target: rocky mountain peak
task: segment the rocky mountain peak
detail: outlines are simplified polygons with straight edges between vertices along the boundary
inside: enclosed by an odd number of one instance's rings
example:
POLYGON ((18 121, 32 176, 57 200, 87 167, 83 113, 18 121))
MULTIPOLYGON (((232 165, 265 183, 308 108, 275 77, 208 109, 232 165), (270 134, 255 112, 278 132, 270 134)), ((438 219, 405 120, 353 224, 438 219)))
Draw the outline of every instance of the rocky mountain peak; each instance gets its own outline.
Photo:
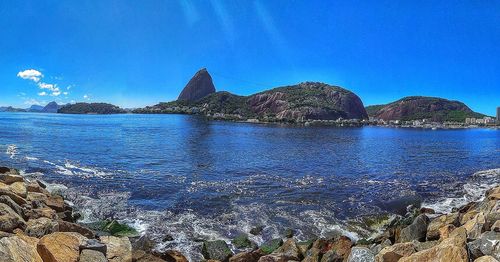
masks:
POLYGON ((216 91, 211 77, 206 68, 202 68, 193 76, 184 88, 178 98, 178 100, 196 101, 206 96, 215 92, 216 91))

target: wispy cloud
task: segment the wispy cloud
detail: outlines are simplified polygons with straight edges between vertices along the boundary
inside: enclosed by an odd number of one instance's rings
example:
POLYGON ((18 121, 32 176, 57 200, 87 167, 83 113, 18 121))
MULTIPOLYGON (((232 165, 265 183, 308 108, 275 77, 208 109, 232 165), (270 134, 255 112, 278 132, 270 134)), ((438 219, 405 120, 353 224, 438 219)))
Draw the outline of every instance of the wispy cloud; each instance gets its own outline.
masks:
POLYGON ((37 94, 40 96, 45 96, 48 94, 44 91, 40 92, 37 94))
POLYGON ((182 0, 184 1, 179 1, 182 7, 182 9, 186 18, 187 22, 191 25, 192 25, 198 21, 200 19, 199 16, 198 12, 195 5, 194 4, 191 0, 182 0))
POLYGON ((233 42, 234 40, 234 36, 235 32, 232 20, 231 19, 230 15, 225 6, 225 3, 230 3, 229 1, 213 0, 211 2, 212 7, 213 7, 219 21, 225 34, 226 38, 229 42, 233 42))

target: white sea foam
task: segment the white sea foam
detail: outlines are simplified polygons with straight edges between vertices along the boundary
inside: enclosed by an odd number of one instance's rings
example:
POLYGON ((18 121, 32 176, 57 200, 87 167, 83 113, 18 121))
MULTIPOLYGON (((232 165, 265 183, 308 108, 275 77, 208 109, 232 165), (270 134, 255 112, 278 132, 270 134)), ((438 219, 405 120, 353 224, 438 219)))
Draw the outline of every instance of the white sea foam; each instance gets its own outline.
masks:
POLYGON ((12 144, 13 145, 8 145, 7 147, 6 154, 10 155, 10 158, 13 159, 14 159, 17 154, 18 154, 18 150, 16 149, 18 149, 16 145, 12 144))
POLYGON ((445 213, 450 212, 453 208, 462 206, 472 201, 481 201, 484 197, 485 192, 490 188, 495 187, 500 185, 500 168, 495 169, 487 170, 477 172, 472 175, 468 182, 463 185, 462 191, 458 193, 458 196, 439 199, 436 201, 429 202, 425 202, 421 205, 434 209, 437 213, 445 213))
POLYGON ((25 159, 29 161, 36 161, 39 159, 35 157, 25 156, 25 159))

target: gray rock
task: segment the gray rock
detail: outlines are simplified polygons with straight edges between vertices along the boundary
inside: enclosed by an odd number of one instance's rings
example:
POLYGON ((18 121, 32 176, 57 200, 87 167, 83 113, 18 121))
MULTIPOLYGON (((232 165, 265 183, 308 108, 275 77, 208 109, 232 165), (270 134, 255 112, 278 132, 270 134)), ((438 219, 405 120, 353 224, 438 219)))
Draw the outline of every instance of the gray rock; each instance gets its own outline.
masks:
POLYGON ((349 256, 347 262, 374 262, 375 260, 375 254, 369 249, 365 247, 353 247, 349 256))
POLYGON ((413 223, 406 227, 402 229, 399 237, 398 242, 404 243, 405 242, 410 242, 413 240, 424 241, 426 237, 428 222, 429 224, 429 219, 426 215, 422 214, 417 217, 413 222, 413 223))
POLYGON ((471 242, 467 243, 467 246, 472 259, 474 259, 485 255, 489 255, 495 257, 495 259, 500 260, 500 233, 498 232, 487 231, 482 234, 479 238, 471 242))
POLYGON ((88 239, 78 248, 81 250, 87 250, 85 249, 97 251, 106 255, 107 251, 107 246, 96 239, 88 239))
POLYGON ((33 237, 40 238, 45 235, 55 232, 59 231, 59 227, 58 223, 48 218, 42 217, 43 218, 32 219, 27 222, 25 233, 29 236, 33 237))
POLYGON ((228 246, 225 241, 221 240, 217 240, 213 241, 205 241, 203 242, 202 251, 203 256, 207 259, 211 259, 218 260, 223 262, 227 262, 229 259, 233 254, 229 247, 228 246))
POLYGON ((182 91, 177 100, 196 101, 206 96, 215 92, 215 87, 213 84, 211 76, 205 68, 203 68, 196 73, 187 84, 182 91))
POLYGON ((107 260, 104 254, 98 251, 88 249, 84 249, 80 254, 79 262, 107 262, 107 260))
POLYGON ((24 229, 26 225, 24 219, 20 216, 11 208, 7 205, 2 203, 0 203, 0 231, 9 232, 7 233, 12 233, 14 229, 19 228, 20 228, 24 229))
POLYGON ((324 254, 323 255, 321 259, 321 262, 342 262, 343 260, 342 256, 338 255, 335 251, 331 250, 330 250, 324 254))
MULTIPOLYGON (((23 213, 23 208, 11 199, 9 196, 5 195, 1 195, 0 198, 0 203, 6 204, 8 206, 18 214, 22 216, 23 216, 24 212, 23 213)), ((25 218, 24 216, 23 218, 25 218)))

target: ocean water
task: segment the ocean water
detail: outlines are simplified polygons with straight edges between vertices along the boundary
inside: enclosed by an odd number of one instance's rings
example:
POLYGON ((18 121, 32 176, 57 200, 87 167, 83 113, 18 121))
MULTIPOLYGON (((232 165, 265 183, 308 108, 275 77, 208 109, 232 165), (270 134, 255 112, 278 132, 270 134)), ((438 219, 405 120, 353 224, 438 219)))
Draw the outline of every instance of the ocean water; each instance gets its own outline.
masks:
POLYGON ((481 190, 500 182, 500 146, 500 131, 491 129, 429 130, 370 127, 356 128, 300 127, 209 121, 197 116, 177 115, 71 115, 24 113, 0 113, 0 165, 11 166, 21 169, 25 175, 35 177, 51 183, 51 189, 61 191, 84 215, 84 222, 107 218, 117 218, 135 227, 142 233, 150 235, 157 241, 159 249, 176 248, 188 254, 193 261, 199 261, 200 239, 229 239, 258 225, 265 225, 263 236, 253 237, 254 241, 261 242, 280 235, 287 228, 296 229, 299 240, 314 236, 325 236, 338 230, 354 238, 364 237, 370 231, 354 230, 349 222, 367 215, 403 213, 407 205, 421 202, 442 212, 477 196, 481 190), (167 234, 173 235, 175 241, 163 242, 163 237, 167 234))

